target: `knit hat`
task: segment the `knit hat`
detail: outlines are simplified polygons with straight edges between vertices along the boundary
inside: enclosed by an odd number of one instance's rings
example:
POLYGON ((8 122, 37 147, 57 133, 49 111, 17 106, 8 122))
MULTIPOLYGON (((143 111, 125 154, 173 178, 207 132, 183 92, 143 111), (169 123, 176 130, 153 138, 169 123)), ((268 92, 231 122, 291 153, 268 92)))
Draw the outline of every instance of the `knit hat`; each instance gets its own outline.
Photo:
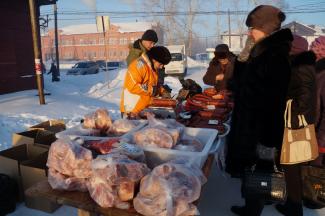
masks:
POLYGON ((290 55, 295 55, 305 51, 308 51, 308 43, 306 39, 301 36, 293 34, 295 35, 293 35, 294 41, 293 39, 291 48, 290 52, 290 55))
POLYGON ((246 26, 255 28, 264 32, 267 34, 271 34, 273 32, 281 28, 281 24, 285 19, 286 17, 284 13, 279 9, 273 6, 269 5, 259 5, 248 14, 246 21, 246 26))
POLYGON ((158 37, 157 34, 154 30, 150 29, 148 30, 146 30, 142 36, 142 38, 140 39, 144 40, 151 41, 155 43, 159 42, 158 41, 158 37))
POLYGON ((166 47, 162 46, 154 46, 148 51, 147 52, 147 56, 148 54, 149 58, 154 59, 164 65, 166 65, 170 62, 171 58, 171 55, 169 51, 166 47))
POLYGON ((228 45, 224 44, 220 44, 216 46, 215 49, 214 54, 216 58, 221 59, 227 58, 230 54, 229 48, 228 45))

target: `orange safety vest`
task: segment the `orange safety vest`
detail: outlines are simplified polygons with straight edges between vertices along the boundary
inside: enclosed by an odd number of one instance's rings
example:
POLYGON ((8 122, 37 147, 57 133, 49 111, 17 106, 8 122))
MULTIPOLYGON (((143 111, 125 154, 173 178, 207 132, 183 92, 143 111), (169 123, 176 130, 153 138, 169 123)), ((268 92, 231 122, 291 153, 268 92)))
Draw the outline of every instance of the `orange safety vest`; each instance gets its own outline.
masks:
POLYGON ((132 62, 128 68, 125 76, 121 99, 120 108, 121 113, 128 113, 130 112, 135 113, 139 113, 149 105, 151 101, 153 92, 153 86, 157 86, 158 82, 158 74, 152 69, 150 61, 147 55, 144 52, 138 59, 132 62))

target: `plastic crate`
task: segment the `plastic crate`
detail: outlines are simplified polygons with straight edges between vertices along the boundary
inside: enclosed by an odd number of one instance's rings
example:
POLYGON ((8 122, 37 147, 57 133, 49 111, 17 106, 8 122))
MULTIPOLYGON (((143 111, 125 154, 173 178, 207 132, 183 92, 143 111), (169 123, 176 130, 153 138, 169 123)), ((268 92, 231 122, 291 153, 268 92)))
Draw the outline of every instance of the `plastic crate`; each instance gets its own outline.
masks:
POLYGON ((186 127, 184 131, 184 135, 192 136, 199 140, 204 146, 203 150, 200 152, 181 151, 181 150, 170 149, 151 147, 142 147, 145 153, 147 164, 150 168, 152 168, 173 159, 184 158, 190 161, 191 163, 196 164, 200 167, 204 167, 203 166, 207 158, 211 148, 218 135, 218 131, 214 129, 194 128, 186 127))
MULTIPOLYGON (((124 135, 118 136, 94 136, 90 134, 91 130, 92 129, 89 129, 83 128, 81 124, 76 126, 65 130, 56 134, 57 139, 58 138, 62 138, 67 137, 71 139, 72 140, 79 138, 81 138, 84 140, 100 140, 111 137, 121 137, 124 135)), ((133 120, 138 122, 138 125, 134 128, 125 134, 136 132, 148 124, 147 120, 133 120)))

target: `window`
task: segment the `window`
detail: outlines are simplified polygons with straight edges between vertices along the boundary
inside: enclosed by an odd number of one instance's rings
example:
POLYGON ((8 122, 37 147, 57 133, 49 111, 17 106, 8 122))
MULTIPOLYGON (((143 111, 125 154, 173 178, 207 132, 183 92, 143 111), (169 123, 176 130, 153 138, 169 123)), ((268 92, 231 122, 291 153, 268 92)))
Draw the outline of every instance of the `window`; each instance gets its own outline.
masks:
POLYGON ((99 44, 103 45, 104 43, 104 38, 99 38, 99 44))
POLYGON ((119 40, 119 44, 122 45, 123 45, 123 41, 124 43, 123 38, 120 38, 119 40))

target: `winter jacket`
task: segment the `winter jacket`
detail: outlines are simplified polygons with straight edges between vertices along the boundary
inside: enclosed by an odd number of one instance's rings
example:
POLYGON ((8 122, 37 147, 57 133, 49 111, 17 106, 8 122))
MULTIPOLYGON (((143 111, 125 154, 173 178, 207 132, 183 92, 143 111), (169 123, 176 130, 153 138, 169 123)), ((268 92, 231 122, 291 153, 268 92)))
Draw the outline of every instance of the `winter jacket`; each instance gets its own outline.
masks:
POLYGON ((130 44, 129 48, 130 50, 126 60, 127 61, 127 65, 128 67, 131 63, 142 55, 142 53, 145 53, 146 51, 146 50, 143 46, 141 42, 141 39, 136 40, 133 44, 130 44))
POLYGON ((325 67, 322 71, 316 74, 317 97, 316 118, 316 133, 317 137, 318 145, 322 147, 325 147, 325 67))
POLYGON ((234 68, 241 71, 234 71, 237 80, 235 108, 233 114, 234 122, 231 133, 232 140, 228 144, 228 154, 226 159, 227 171, 231 173, 232 171, 241 172, 245 166, 252 165, 256 160, 256 147, 258 143, 270 147, 276 147, 280 149, 282 143, 284 124, 284 119, 283 117, 286 105, 286 98, 291 72, 289 57, 290 46, 293 39, 292 32, 288 29, 282 29, 277 31, 255 44, 251 51, 247 61, 245 63, 236 61, 234 68))
POLYGON ((232 53, 231 56, 229 58, 229 63, 224 67, 221 65, 216 57, 213 58, 209 64, 209 66, 206 73, 203 78, 203 82, 207 85, 215 86, 219 89, 227 89, 227 85, 229 80, 232 78, 233 70, 233 66, 235 58, 235 57, 232 53), (218 82, 218 85, 216 82, 216 76, 220 74, 224 74, 224 78, 222 81, 218 82))
POLYGON ((158 76, 157 72, 152 69, 152 65, 147 55, 144 52, 139 58, 131 63, 127 70, 122 91, 120 110, 123 113, 127 113, 131 112, 134 113, 138 113, 144 109, 150 104, 152 97, 155 93, 155 89, 157 85, 158 81, 158 76))
POLYGON ((315 65, 316 57, 314 53, 310 51, 307 51, 290 57, 292 69, 290 81, 287 95, 287 99, 293 99, 292 106, 292 116, 291 118, 292 128, 296 129, 299 128, 299 124, 298 115, 302 113, 305 117, 308 124, 315 124, 316 104, 316 94, 315 65))

